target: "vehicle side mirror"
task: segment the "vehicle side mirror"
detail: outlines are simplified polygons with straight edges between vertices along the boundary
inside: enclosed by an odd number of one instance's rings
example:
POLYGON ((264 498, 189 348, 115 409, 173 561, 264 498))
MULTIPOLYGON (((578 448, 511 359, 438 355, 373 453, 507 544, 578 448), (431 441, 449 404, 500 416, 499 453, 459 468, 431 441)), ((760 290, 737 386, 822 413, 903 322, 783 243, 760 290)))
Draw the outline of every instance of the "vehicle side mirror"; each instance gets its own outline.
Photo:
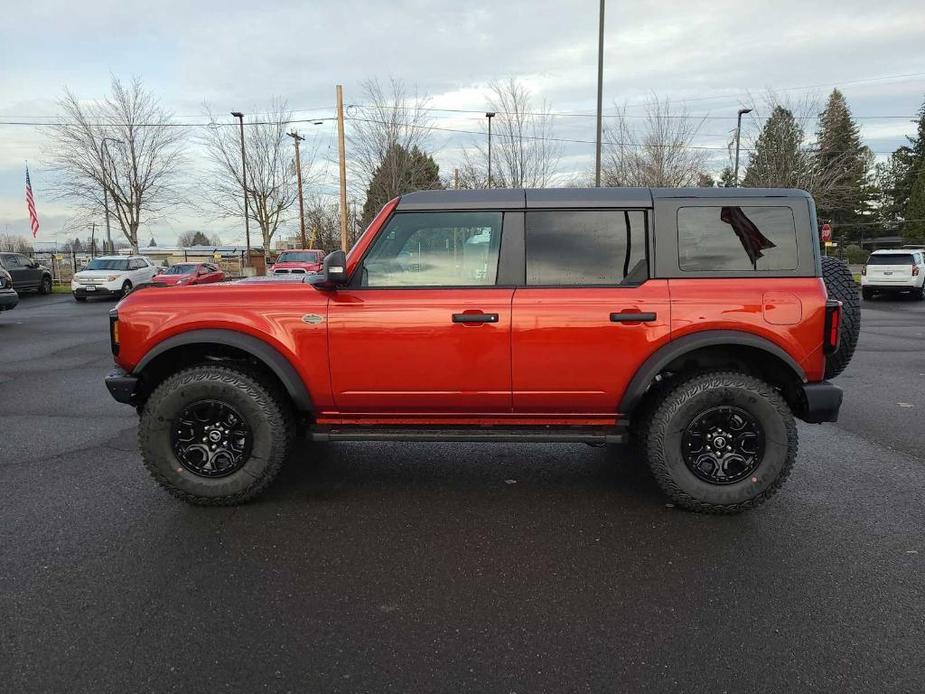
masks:
POLYGON ((323 262, 323 285, 333 288, 333 287, 345 285, 349 279, 347 274, 346 259, 346 254, 341 250, 337 250, 326 256, 323 262))

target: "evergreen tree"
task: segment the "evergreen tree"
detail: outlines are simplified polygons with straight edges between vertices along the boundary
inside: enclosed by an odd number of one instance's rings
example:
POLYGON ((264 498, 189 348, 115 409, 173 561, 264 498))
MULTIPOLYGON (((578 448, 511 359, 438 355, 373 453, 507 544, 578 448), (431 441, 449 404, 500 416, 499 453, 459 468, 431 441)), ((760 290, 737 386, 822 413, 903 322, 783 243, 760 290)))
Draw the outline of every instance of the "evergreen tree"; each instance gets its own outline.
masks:
POLYGON ((149 248, 153 248, 157 246, 156 242, 153 236, 152 236, 149 242, 148 246, 149 248))
POLYGON ((920 165, 918 176, 913 184, 905 211, 903 228, 904 236, 919 241, 925 240, 925 166, 920 165))
POLYGON ((439 168, 433 158, 415 146, 409 150, 398 143, 389 148, 373 175, 366 193, 366 200, 364 204, 362 217, 364 226, 368 225, 381 208, 390 200, 402 194, 418 190, 442 189, 444 186, 439 177, 439 168))
POLYGON ((733 168, 731 166, 727 166, 722 170, 719 181, 719 187, 734 187, 735 185, 733 168))
POLYGON ((742 184, 747 187, 775 187, 796 188, 805 187, 807 172, 811 167, 803 147, 804 132, 791 111, 777 104, 766 122, 755 143, 754 150, 751 154, 742 184))
POLYGON ((918 112, 917 135, 908 139, 910 144, 899 147, 891 156, 887 162, 877 167, 877 179, 879 188, 878 207, 878 217, 884 228, 911 234, 920 234, 914 220, 922 218, 920 203, 921 195, 919 191, 915 205, 912 199, 917 188, 920 192, 921 175, 925 167, 925 103, 918 112))
POLYGON ((854 225, 868 218, 872 193, 869 172, 873 155, 861 140, 859 126, 854 122, 844 96, 838 89, 833 89, 824 110, 820 115, 815 155, 815 164, 822 178, 829 182, 830 192, 819 204, 818 214, 820 218, 831 222, 836 227, 841 224, 854 225))

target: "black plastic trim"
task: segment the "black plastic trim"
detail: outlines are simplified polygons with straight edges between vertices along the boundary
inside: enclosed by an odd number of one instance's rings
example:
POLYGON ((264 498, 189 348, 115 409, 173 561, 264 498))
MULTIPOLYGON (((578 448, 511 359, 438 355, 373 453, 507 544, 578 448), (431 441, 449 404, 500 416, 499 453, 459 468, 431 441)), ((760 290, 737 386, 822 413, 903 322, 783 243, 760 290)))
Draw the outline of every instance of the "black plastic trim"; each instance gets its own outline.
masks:
POLYGON ((656 320, 657 316, 655 312, 640 312, 624 313, 612 312, 610 315, 610 321, 615 323, 626 322, 651 322, 656 320))
POLYGON ((797 414, 804 422, 811 423, 837 422, 840 408, 843 397, 843 391, 837 386, 827 381, 816 383, 806 383, 802 387, 805 404, 805 409, 797 414))
POLYGON ((117 368, 105 377, 104 381, 112 397, 118 402, 125 404, 135 404, 135 397, 139 380, 137 376, 130 375, 121 368, 117 368))
POLYGON ((318 427, 309 431, 309 438, 314 441, 406 441, 429 442, 527 442, 558 443, 625 443, 625 432, 624 428, 594 429, 571 428, 567 429, 495 428, 487 429, 483 427, 459 428, 361 426, 357 425, 346 427, 318 427))
POLYGON ((170 350, 178 347, 199 344, 218 344, 233 347, 244 351, 265 364, 281 381, 298 409, 303 412, 313 410, 309 391, 289 360, 273 347, 259 339, 249 335, 231 330, 217 329, 205 329, 186 332, 167 339, 153 347, 138 363, 133 370, 133 375, 141 375, 145 368, 152 360, 170 350))
POLYGON ((679 357, 702 348, 721 345, 744 346, 760 349, 776 357, 786 364, 803 383, 806 379, 805 373, 796 361, 780 347, 765 338, 748 333, 731 330, 711 330, 688 335, 668 343, 649 357, 637 371, 626 390, 617 411, 626 415, 634 409, 656 377, 666 366, 679 357))

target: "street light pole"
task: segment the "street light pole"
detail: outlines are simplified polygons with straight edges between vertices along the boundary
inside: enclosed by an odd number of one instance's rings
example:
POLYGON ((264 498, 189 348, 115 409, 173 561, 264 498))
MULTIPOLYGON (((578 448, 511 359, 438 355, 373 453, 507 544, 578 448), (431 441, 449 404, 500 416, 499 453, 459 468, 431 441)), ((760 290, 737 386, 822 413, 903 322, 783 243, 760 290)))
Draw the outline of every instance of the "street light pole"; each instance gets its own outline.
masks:
POLYGON ((103 155, 103 170, 104 202, 104 207, 106 230, 106 238, 107 252, 112 253, 113 251, 110 228, 110 221, 108 201, 108 169, 106 163, 107 158, 111 161, 111 156, 108 149, 107 141, 119 143, 123 143, 123 141, 112 137, 103 137, 101 143, 101 148, 103 155))
POLYGON ((597 107, 595 167, 595 187, 601 187, 601 165, 602 143, 602 96, 603 74, 604 25, 605 11, 605 0, 600 0, 599 19, 598 73, 597 88, 597 107))
POLYGON ((246 240, 246 252, 245 265, 249 265, 251 252, 249 224, 248 190, 247 186, 246 165, 243 120, 243 113, 236 111, 230 114, 239 120, 242 169, 242 185, 244 192, 244 209, 246 240))
POLYGON ((287 134, 293 138, 295 149, 295 164, 297 176, 298 195, 300 218, 300 237, 302 249, 307 248, 306 243, 303 194, 302 181, 302 176, 300 160, 300 144, 305 138, 294 131, 287 134))
POLYGON ((497 114, 494 112, 486 112, 485 116, 488 120, 488 188, 492 188, 491 167, 492 164, 491 147, 492 118, 497 114))
POLYGON ((738 177, 739 165, 740 145, 741 125, 742 117, 743 115, 751 112, 752 108, 742 108, 738 110, 737 117, 736 139, 735 160, 734 166, 733 185, 734 187, 738 187, 738 177))

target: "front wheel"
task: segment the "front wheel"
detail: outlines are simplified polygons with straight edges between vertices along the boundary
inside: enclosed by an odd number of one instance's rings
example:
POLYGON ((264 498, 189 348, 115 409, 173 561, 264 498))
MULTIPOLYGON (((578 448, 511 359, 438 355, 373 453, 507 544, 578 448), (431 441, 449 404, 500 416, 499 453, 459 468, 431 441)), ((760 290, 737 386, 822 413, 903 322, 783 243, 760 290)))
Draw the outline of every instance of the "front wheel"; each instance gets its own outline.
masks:
POLYGON ((39 289, 39 293, 42 295, 49 295, 52 291, 52 281, 50 277, 46 275, 47 276, 43 276, 39 289))
POLYGON ((189 503, 200 505, 235 505, 255 497, 273 481, 291 450, 294 427, 292 412, 282 395, 267 389, 249 374, 232 368, 213 366, 197 366, 171 376, 158 386, 144 405, 139 426, 139 442, 144 464, 156 481, 173 495, 189 503))
POLYGON ((122 284, 121 295, 124 297, 128 295, 132 290, 132 284, 128 279, 122 284))
POLYGON ((658 484, 677 505, 690 510, 709 513, 734 513, 756 507, 775 494, 789 475, 795 461, 798 445, 796 425, 788 405, 774 388, 759 379, 736 372, 717 372, 699 375, 681 382, 664 396, 655 409, 647 430, 647 456, 650 467, 658 484))

